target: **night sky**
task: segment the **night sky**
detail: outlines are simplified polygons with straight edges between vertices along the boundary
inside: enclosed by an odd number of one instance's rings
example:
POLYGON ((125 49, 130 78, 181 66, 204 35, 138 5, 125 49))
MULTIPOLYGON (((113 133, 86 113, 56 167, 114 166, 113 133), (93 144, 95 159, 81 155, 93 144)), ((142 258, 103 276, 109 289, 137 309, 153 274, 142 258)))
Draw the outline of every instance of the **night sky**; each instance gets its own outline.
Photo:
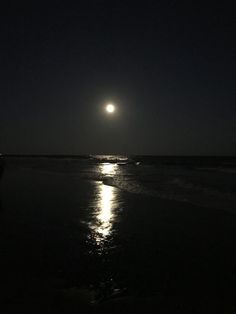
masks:
POLYGON ((0 58, 0 153, 37 154, 112 154, 203 155, 236 155, 236 76, 235 11, 232 1, 157 1, 98 1, 66 1, 54 3, 37 1, 15 3, 8 1, 1 7, 0 28, 1 43, 0 58), (110 117, 105 113, 103 106, 110 101, 118 107, 116 113, 110 117))

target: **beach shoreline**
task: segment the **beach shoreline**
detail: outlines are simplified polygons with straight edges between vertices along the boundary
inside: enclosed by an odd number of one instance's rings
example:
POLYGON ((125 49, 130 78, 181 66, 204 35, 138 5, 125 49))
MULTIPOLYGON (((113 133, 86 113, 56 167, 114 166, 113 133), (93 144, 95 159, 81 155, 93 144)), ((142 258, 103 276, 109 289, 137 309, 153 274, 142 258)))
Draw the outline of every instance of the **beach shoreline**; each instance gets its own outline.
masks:
POLYGON ((184 202, 162 199, 146 194, 131 193, 112 186, 107 186, 100 181, 85 179, 74 174, 41 171, 37 168, 7 167, 1 182, 1 192, 2 210, 0 214, 1 235, 0 239, 2 251, 0 264, 2 294, 1 299, 2 308, 7 313, 41 313, 49 310, 54 313, 73 313, 77 313, 79 308, 83 313, 108 313, 115 305, 116 313, 131 312, 142 312, 146 309, 151 313, 168 313, 172 312, 191 313, 232 313, 236 308, 234 293, 236 289, 236 275, 235 271, 236 257, 235 239, 236 235, 236 214, 225 210, 197 206, 184 202), (93 233, 94 229, 102 227, 97 222, 99 206, 104 206, 105 210, 112 210, 111 231, 104 239, 93 233), (100 199, 101 193, 107 193, 105 199, 100 199))

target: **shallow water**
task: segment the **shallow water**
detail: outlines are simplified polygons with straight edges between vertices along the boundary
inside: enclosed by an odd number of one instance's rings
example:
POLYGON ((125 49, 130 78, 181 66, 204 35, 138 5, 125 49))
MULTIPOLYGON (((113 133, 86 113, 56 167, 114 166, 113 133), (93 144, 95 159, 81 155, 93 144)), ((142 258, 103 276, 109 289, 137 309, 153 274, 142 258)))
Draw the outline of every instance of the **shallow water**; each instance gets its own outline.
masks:
POLYGON ((234 271, 236 259, 235 240, 236 236, 235 199, 235 164, 232 160, 226 164, 225 160, 213 161, 211 166, 209 159, 199 165, 199 161, 158 160, 136 157, 127 159, 102 156, 80 159, 26 158, 8 158, 1 182, 0 240, 1 254, 1 285, 5 292, 1 296, 6 310, 12 302, 26 298, 30 299, 31 291, 42 291, 46 287, 51 291, 64 291, 71 288, 93 290, 95 302, 125 297, 137 298, 156 298, 161 310, 170 299, 179 304, 191 306, 197 297, 201 297, 203 305, 216 303, 218 308, 227 295, 227 305, 234 306, 233 296, 236 286, 236 277, 234 271))

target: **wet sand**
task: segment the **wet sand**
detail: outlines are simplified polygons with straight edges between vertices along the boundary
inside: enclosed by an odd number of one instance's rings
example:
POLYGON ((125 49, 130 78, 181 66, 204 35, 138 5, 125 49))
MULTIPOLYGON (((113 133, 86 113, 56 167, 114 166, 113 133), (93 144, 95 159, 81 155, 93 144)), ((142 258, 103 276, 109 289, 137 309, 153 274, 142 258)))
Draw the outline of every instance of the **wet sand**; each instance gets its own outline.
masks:
POLYGON ((0 265, 1 287, 1 313, 144 313, 234 313, 236 309, 235 293, 236 289, 236 214, 222 210, 202 208, 185 203, 163 200, 146 195, 133 194, 115 190, 119 195, 120 201, 112 227, 114 231, 110 233, 102 243, 96 241, 96 237, 87 237, 92 232, 89 223, 91 215, 87 201, 93 197, 97 182, 82 181, 75 176, 54 175, 50 173, 34 172, 30 169, 9 169, 5 173, 1 183, 0 241, 1 253, 0 265))

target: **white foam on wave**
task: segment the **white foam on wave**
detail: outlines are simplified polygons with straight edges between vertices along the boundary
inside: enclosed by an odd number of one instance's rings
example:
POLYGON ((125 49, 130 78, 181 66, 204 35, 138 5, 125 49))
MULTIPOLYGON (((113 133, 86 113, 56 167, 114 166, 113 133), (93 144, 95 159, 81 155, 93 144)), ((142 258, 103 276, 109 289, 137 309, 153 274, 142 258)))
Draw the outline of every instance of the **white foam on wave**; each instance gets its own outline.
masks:
POLYGON ((142 194, 151 196, 163 199, 189 203, 203 207, 212 208, 222 209, 232 211, 236 211, 236 196, 232 193, 228 192, 224 192, 214 189, 210 187, 198 185, 187 181, 182 178, 175 178, 172 180, 162 180, 154 181, 149 187, 137 180, 131 178, 130 176, 128 179, 123 176, 107 176, 99 179, 103 182, 103 184, 109 185, 117 188, 129 193, 138 194, 142 194))

